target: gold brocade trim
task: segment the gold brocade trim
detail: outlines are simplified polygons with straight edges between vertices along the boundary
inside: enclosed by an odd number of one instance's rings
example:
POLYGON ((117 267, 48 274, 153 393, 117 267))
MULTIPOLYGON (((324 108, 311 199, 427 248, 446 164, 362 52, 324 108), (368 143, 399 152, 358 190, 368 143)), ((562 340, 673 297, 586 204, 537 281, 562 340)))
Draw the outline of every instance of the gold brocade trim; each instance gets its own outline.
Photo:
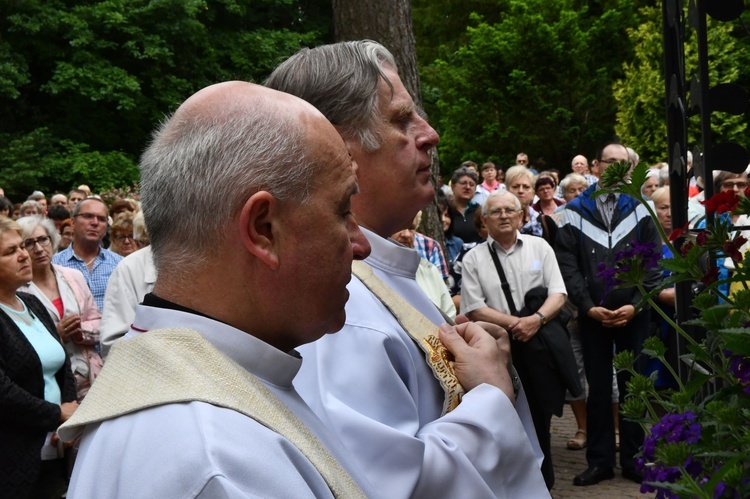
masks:
POLYGON ((442 414, 446 414, 457 407, 465 391, 455 375, 453 356, 442 343, 436 334, 437 326, 428 319, 372 272, 372 268, 366 262, 354 260, 352 264, 352 272, 383 304, 392 314, 407 333, 425 353, 425 358, 427 363, 440 383, 445 393, 442 414))
POLYGON ((84 400, 71 418, 57 430, 63 441, 69 441, 82 433, 86 426, 151 407, 174 403, 198 401, 233 410, 251 418, 287 439, 305 455, 327 483, 335 498, 366 498, 357 484, 309 428, 273 393, 256 377, 219 351, 197 331, 183 328, 152 330, 131 339, 117 341, 112 347, 106 363, 84 400))

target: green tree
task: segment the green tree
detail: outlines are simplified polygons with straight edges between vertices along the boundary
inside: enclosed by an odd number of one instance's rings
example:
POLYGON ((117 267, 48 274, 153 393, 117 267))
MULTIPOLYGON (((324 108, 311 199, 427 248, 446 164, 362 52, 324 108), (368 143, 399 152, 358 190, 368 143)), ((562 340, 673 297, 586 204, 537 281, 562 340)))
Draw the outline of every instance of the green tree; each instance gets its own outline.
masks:
POLYGON ((325 0, 10 0, 0 3, 0 147, 0 185, 18 201, 37 188, 47 191, 67 190, 71 185, 86 182, 95 190, 132 183, 138 178, 137 159, 155 125, 189 95, 207 84, 229 79, 262 80, 281 59, 304 47, 331 40, 331 7, 325 0))
MULTIPOLYGON (((643 22, 638 26, 627 31, 635 50, 633 61, 623 63, 624 77, 613 84, 613 93, 617 106, 617 122, 616 131, 625 143, 634 148, 646 163, 666 161, 668 152, 666 142, 665 84, 663 72, 662 15, 659 8, 645 7, 641 11, 643 22)), ((709 79, 711 86, 730 82, 741 83, 741 69, 747 67, 750 62, 745 42, 745 50, 739 50, 740 42, 735 36, 736 26, 731 23, 717 22, 708 18, 709 79)), ((747 134, 748 115, 713 114, 712 119, 712 137, 715 142, 736 141, 746 147, 750 146, 747 134)), ((686 77, 688 81, 697 73, 697 43, 694 31, 688 30, 689 35, 685 48, 686 77)), ((692 147, 700 144, 700 122, 697 116, 688 121, 688 144, 692 147)))
POLYGON ((632 57, 632 48, 625 27, 637 25, 635 2, 625 0, 585 4, 571 0, 501 0, 497 6, 504 14, 498 22, 490 23, 477 15, 471 15, 471 25, 466 32, 468 40, 446 58, 437 60, 423 69, 424 95, 427 109, 441 133, 440 156, 444 170, 453 170, 463 160, 483 161, 487 158, 508 166, 519 151, 526 151, 539 168, 569 168, 570 159, 576 154, 592 155, 599 144, 613 136, 616 110, 612 96, 611 82, 622 76, 622 61, 632 57))

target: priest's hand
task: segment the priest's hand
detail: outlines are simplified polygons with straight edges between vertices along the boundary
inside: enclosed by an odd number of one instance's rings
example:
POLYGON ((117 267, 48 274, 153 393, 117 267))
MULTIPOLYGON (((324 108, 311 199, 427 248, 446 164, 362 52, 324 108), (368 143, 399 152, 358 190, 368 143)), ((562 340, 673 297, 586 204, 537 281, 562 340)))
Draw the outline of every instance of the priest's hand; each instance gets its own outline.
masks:
MULTIPOLYGON (((504 336, 507 337, 508 333, 504 328, 496 324, 489 322, 478 320, 473 323, 480 326, 495 339, 498 339, 504 336)), ((461 324, 466 323, 471 321, 464 315, 458 315, 455 320, 455 324, 461 324)))
POLYGON ((468 391, 481 384, 485 383, 495 386, 504 392, 514 404, 515 398, 511 374, 511 360, 510 345, 507 333, 502 332, 497 340, 477 324, 466 322, 452 327, 447 324, 440 325, 439 335, 442 342, 455 358, 454 366, 457 378, 464 388, 468 391))

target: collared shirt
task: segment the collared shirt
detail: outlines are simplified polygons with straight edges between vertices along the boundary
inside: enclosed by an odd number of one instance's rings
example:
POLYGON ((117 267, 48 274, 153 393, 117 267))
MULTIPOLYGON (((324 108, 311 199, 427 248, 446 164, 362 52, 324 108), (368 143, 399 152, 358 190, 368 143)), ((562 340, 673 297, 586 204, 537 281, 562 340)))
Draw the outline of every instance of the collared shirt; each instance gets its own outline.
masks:
POLYGON ((420 253, 421 257, 433 264, 440 272, 443 279, 446 279, 449 275, 448 267, 441 247, 435 240, 420 233, 415 233, 414 248, 420 253))
POLYGON ((463 314, 480 308, 488 307, 510 315, 510 309, 501 286, 501 282, 489 252, 489 243, 494 248, 508 280, 516 309, 522 310, 526 293, 533 288, 539 286, 547 287, 549 295, 560 293, 568 295, 554 252, 548 243, 543 238, 518 234, 516 243, 508 250, 504 249, 490 236, 486 242, 478 246, 464 257, 462 267, 463 278, 460 309, 463 314))
POLYGON ((528 222, 525 223, 521 230, 521 233, 541 237, 543 234, 543 227, 539 220, 539 214, 532 206, 528 206, 528 222))
POLYGON ((51 263, 78 270, 83 274, 95 300, 99 310, 103 310, 104 295, 109 278, 114 269, 123 257, 106 249, 100 248, 100 252, 95 259, 93 267, 91 271, 83 260, 75 254, 72 243, 68 248, 54 255, 51 263))
MULTIPOLYGON (((595 201, 597 209, 609 230, 611 230, 612 222, 619 198, 619 193, 614 193, 604 196, 599 196, 595 198, 595 201)), ((598 185, 596 190, 600 190, 598 185)))

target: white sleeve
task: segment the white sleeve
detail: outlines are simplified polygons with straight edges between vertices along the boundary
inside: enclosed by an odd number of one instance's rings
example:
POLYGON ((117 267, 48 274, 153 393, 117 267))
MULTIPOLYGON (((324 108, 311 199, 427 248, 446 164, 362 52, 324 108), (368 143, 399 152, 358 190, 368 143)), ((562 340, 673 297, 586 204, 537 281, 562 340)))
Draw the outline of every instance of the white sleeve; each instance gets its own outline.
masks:
POLYGON ((128 265, 119 264, 113 271, 108 282, 104 298, 100 332, 100 342, 102 350, 102 356, 106 357, 113 343, 128 332, 135 316, 135 308, 143 297, 137 295, 138 286, 133 281, 133 276, 128 265))
MULTIPOLYGON (((347 324, 342 331, 299 349, 304 358, 302 370, 295 379, 295 386, 315 412, 336 431, 371 483, 376 485, 384 497, 394 498, 421 497, 549 497, 534 448, 516 409, 502 391, 489 385, 481 385, 467 394, 457 409, 440 418, 443 392, 426 363, 422 352, 414 342, 383 330, 398 327, 390 314, 378 312, 374 315, 382 320, 379 328, 347 324)), ((522 408, 528 412, 525 402, 520 400, 522 408)))

